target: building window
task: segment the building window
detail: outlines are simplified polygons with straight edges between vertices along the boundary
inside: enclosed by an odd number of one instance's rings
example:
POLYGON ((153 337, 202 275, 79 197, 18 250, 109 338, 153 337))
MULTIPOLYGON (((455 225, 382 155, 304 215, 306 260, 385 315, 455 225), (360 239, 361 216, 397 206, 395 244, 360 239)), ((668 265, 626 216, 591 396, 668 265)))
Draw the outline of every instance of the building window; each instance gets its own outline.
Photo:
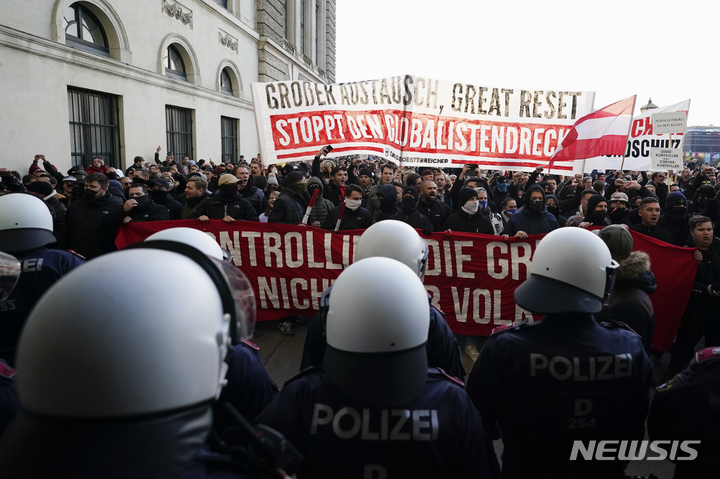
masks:
POLYGON ((68 88, 68 98, 71 156, 72 164, 89 168, 93 157, 102 157, 107 166, 118 167, 119 161, 118 97, 105 93, 75 88, 68 88))
POLYGON ((214 1, 223 7, 223 8, 227 9, 227 0, 216 0, 214 1))
POLYGON ((185 65, 181 54, 178 48, 173 45, 169 45, 166 51, 166 54, 163 61, 166 76, 180 80, 187 81, 185 65))
POLYGON ((300 14, 300 54, 305 55, 305 0, 300 0, 300 7, 301 5, 300 14))
POLYGON ((238 126, 238 121, 239 120, 223 116, 221 119, 221 132, 222 154, 222 162, 236 162, 238 158, 237 151, 238 153, 237 136, 238 126))
POLYGON ((228 68, 224 68, 221 73, 220 82, 220 90, 223 95, 233 96, 233 87, 230 75, 227 69, 228 68))
POLYGON ((186 156, 190 159, 194 159, 193 154, 192 127, 192 110, 169 106, 166 106, 166 124, 167 152, 173 152, 176 158, 182 158, 186 156))
POLYGON ((283 37, 288 40, 290 40, 289 35, 290 30, 289 25, 290 20, 289 18, 289 14, 287 0, 281 0, 281 4, 282 10, 284 17, 284 33, 283 37))
POLYGON ((315 47, 316 64, 319 65, 321 64, 320 57, 320 50, 321 28, 321 24, 320 7, 319 2, 320 1, 316 0, 315 7, 316 24, 315 47))
POLYGON ((107 37, 97 17, 88 9, 79 3, 75 3, 68 7, 64 14, 63 23, 67 45, 93 53, 109 56, 109 51, 107 37))

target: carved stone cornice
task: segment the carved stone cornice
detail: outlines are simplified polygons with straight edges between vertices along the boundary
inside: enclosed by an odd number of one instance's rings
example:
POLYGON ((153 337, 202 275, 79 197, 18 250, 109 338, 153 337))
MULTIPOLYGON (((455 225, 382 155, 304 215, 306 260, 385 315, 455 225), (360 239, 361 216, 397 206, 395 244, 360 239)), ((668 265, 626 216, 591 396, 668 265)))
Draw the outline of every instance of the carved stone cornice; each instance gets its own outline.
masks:
POLYGON ((193 27, 193 14, 191 10, 177 2, 172 4, 167 0, 163 0, 163 11, 171 17, 173 17, 191 28, 193 27))
POLYGON ((219 28, 219 42, 224 46, 238 53, 238 39, 226 32, 219 28))

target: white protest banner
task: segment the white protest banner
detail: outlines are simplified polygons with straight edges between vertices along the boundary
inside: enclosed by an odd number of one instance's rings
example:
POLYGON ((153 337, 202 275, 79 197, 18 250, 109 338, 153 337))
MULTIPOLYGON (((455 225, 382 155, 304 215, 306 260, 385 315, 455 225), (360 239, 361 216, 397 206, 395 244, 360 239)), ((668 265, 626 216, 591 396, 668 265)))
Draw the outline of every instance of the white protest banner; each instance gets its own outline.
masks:
POLYGON ((687 114, 684 112, 678 112, 658 113, 652 112, 652 122, 655 134, 664 134, 685 133, 687 130, 687 114))
MULTIPOLYGON (((352 83, 327 85, 296 81, 251 84, 262 155, 266 163, 311 160, 320 147, 331 143, 334 155, 369 154, 383 157, 406 166, 460 166, 466 163, 477 163, 481 168, 531 171, 538 166, 547 166, 550 156, 575 120, 592 111, 594 92, 546 90, 533 90, 444 81, 409 75, 352 83)), ((571 161, 555 163, 553 170, 571 172, 573 166, 571 161)))
POLYGON ((682 170, 684 167, 682 150, 674 148, 651 148, 651 153, 652 171, 659 171, 672 170, 677 171, 682 170))
MULTIPOLYGON (((684 137, 682 134, 673 135, 672 142, 668 137, 656 132, 652 120, 652 115, 660 113, 673 113, 682 112, 687 116, 690 106, 690 99, 674 104, 647 111, 633 118, 625 154, 623 169, 635 171, 652 171, 651 148, 670 148, 682 150, 684 137)), ((594 170, 619 170, 623 162, 623 156, 604 156, 586 160, 585 165, 585 173, 594 170)), ((576 173, 580 173, 582 162, 576 162, 576 173)))

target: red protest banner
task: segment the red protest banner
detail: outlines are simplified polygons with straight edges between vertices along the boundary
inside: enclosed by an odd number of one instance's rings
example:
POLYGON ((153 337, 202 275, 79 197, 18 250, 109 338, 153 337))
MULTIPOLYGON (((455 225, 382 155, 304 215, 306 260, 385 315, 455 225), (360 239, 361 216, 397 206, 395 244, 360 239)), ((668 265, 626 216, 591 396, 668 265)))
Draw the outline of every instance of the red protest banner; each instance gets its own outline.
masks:
MULTIPOLYGON (((118 248, 140 241, 160 230, 173 227, 192 227, 212 235, 221 246, 229 251, 236 266, 244 272, 253 285, 257 300, 259 320, 279 319, 294 314, 309 316, 318 309, 320 295, 353 260, 355 246, 362 231, 334 233, 315 228, 251 222, 225 223, 217 219, 204 223, 194 220, 144 223, 128 223, 123 225, 116 240, 118 248)), ((543 235, 531 236, 524 240, 466 233, 435 233, 425 237, 430 251, 425 283, 433 304, 443 312, 454 333, 487 336, 495 327, 515 321, 540 319, 516 305, 513 296, 515 288, 527 278, 534 248, 543 235)), ((633 232, 635 248, 649 253, 658 285, 657 293, 651 296, 656 316, 654 347, 661 350, 669 349, 691 291, 696 267, 692 249, 675 247, 633 232)), ((377 280, 382 282, 383 272, 379 270, 377 280)))

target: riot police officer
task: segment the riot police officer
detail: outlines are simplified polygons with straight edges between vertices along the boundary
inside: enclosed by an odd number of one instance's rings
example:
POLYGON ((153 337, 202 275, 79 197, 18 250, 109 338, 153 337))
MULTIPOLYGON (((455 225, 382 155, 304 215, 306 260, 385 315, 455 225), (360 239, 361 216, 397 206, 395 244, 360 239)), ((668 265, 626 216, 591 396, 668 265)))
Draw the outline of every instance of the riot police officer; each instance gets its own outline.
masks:
POLYGON ((390 258, 374 257, 355 262, 341 273, 332 288, 323 294, 321 320, 325 324, 327 345, 322 367, 308 368, 289 381, 258 419, 259 423, 280 431, 297 447, 306 459, 298 473, 299 478, 346 478, 499 477, 499 466, 483 423, 462 387, 462 383, 438 369, 428 368, 426 348, 430 318, 425 288, 415 272, 390 258))
POLYGON ((612 277, 617 266, 604 242, 594 234, 581 228, 561 228, 550 233, 538 244, 531 266, 531 275, 515 292, 515 300, 520 307, 546 316, 537 323, 523 323, 494 332, 487 341, 469 377, 467 391, 483 418, 491 425, 498 423, 504 444, 503 461, 504 478, 623 478, 626 462, 619 459, 595 462, 578 455, 571 461, 573 448, 589 448, 592 440, 642 440, 644 435, 644 420, 648 409, 651 366, 639 337, 620 323, 597 323, 592 315, 599 312, 612 287, 612 277))
MULTIPOLYGON (((241 340, 236 344, 232 344, 225 360, 228 365, 227 384, 223 389, 219 398, 213 405, 213 429, 219 434, 233 423, 223 405, 228 401, 248 421, 254 420, 280 390, 265 369, 259 355, 259 347, 248 340, 241 340)), ((161 230, 146 238, 145 242, 158 241, 171 241, 183 243, 197 248, 208 256, 217 260, 229 262, 231 258, 211 236, 197 229, 182 227, 161 230)))
MULTIPOLYGON (((29 317, 18 348, 19 390, 21 409, 0 442, 0 475, 6 477, 59 478, 172 478, 187 470, 204 443, 212 422, 211 403, 220 393, 227 371, 226 355, 232 338, 249 338, 254 327, 254 298, 247 279, 234 267, 213 260, 195 248, 176 243, 158 245, 157 241, 99 257, 61 280, 44 295, 29 317), (140 275, 145 281, 158 283, 169 277, 193 277, 194 292, 204 301, 166 302, 160 309, 155 292, 136 288, 134 282, 114 282, 107 272, 116 277, 131 278, 140 275)), ((202 470, 186 477, 208 477, 202 470)), ((237 464, 231 464, 238 477, 243 477, 237 464)))
POLYGON ((676 460, 675 479, 693 479, 705 476, 710 471, 720 471, 720 438, 717 433, 720 428, 720 347, 711 347, 697 352, 688 367, 669 382, 658 387, 651 406, 648 418, 648 434, 652 440, 663 440, 680 441, 680 451, 671 444, 667 446, 671 453, 674 447, 677 455, 670 458, 674 460, 682 453, 682 459, 676 460), (683 445, 683 441, 692 441, 683 445))
POLYGON ((23 193, 12 193, 0 197, 0 251, 11 254, 22 263, 22 272, 16 287, 6 299, 0 302, 0 356, 12 367, 15 361, 15 352, 22 328, 28 315, 41 296, 57 281, 70 271, 85 263, 82 258, 70 252, 48 249, 46 246, 56 242, 53 232, 53 218, 44 202, 35 196, 23 193))
MULTIPOLYGON (((357 245, 355 253, 355 261, 377 256, 394 259, 406 265, 422 280, 427 266, 428 250, 427 244, 412 227, 403 222, 395 220, 386 220, 374 224, 363 233, 357 245)), ((441 312, 429 304, 430 318, 426 347, 429 366, 440 368, 452 376, 463 380, 465 375, 461 355, 454 336, 441 312)), ((316 317, 308 329, 300 370, 322 364, 326 344, 323 327, 316 317)), ((393 290, 397 285, 388 282, 387 288, 393 290)), ((380 275, 372 281, 380 280, 380 275)))

